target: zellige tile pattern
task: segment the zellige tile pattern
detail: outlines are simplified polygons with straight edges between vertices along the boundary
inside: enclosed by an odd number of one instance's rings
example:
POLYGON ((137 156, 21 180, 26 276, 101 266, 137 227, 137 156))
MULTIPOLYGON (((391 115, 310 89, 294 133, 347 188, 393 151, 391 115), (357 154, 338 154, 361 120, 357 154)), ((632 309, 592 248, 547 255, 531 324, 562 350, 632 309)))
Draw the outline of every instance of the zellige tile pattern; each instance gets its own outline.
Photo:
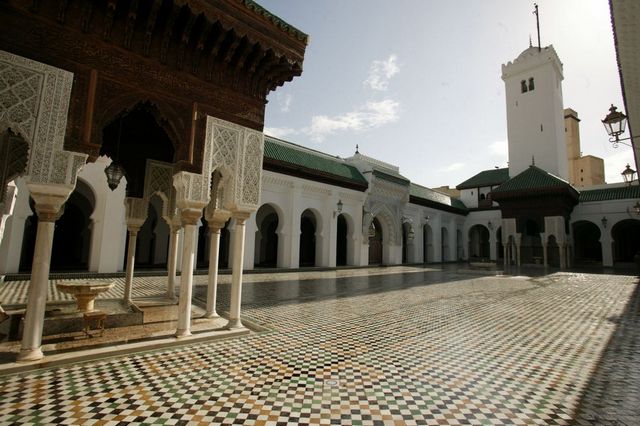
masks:
MULTIPOLYGON (((85 423, 115 424, 126 422, 178 424, 285 424, 485 424, 492 425, 571 424, 578 408, 588 410, 583 394, 590 392, 611 338, 620 334, 619 319, 638 316, 628 309, 637 297, 635 277, 560 273, 532 279, 524 277, 476 277, 453 272, 415 271, 411 273, 257 284, 245 283, 244 316, 273 330, 240 338, 134 355, 20 375, 0 377, 0 423, 85 423)), ((228 306, 228 285, 221 285, 220 310, 228 306)), ((196 297, 203 298, 204 287, 196 288, 196 297)), ((638 390, 638 382, 629 384, 630 391, 638 390)))

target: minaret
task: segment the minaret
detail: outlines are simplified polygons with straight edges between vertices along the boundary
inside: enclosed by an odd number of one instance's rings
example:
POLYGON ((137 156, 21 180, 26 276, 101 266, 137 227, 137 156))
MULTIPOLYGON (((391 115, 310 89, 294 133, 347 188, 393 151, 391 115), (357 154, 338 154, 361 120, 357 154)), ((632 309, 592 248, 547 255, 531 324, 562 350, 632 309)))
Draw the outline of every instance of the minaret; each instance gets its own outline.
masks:
POLYGON ((531 46, 520 54, 515 60, 502 65, 502 78, 505 84, 507 112, 509 159, 509 175, 513 177, 528 168, 534 157, 536 166, 568 181, 567 155, 564 128, 563 100, 561 83, 563 79, 562 64, 552 45, 542 48, 531 46))

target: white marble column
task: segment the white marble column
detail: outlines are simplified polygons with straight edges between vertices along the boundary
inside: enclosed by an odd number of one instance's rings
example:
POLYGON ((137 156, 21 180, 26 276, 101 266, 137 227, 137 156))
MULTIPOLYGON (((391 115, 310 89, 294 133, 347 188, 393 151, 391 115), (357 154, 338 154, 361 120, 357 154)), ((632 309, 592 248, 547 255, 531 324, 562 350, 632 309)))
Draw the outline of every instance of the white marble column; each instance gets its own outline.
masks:
POLYGON ((567 268, 566 257, 566 244, 562 243, 559 246, 560 265, 560 269, 563 270, 567 268))
POLYGON ((235 243, 233 249, 232 280, 229 321, 226 327, 230 329, 243 327, 241 320, 241 298, 242 294, 243 266, 243 262, 245 231, 245 222, 249 215, 248 213, 240 212, 234 212, 233 215, 236 225, 234 233, 234 237, 235 243))
POLYGON ((182 269, 180 281, 180 289, 177 330, 176 331, 176 337, 185 337, 191 335, 190 327, 191 323, 191 309, 192 305, 191 301, 192 295, 193 273, 195 262, 195 242, 197 238, 197 226, 200 220, 202 213, 202 208, 198 209, 181 209, 181 217, 184 230, 184 235, 182 261, 182 269))
POLYGON ((216 222, 209 222, 210 234, 211 237, 210 244, 208 281, 207 292, 207 304, 205 318, 218 318, 219 316, 216 311, 217 295, 218 272, 219 264, 219 249, 221 229, 224 225, 216 222))
POLYGON ((32 264, 30 285, 28 291, 28 295, 21 349, 17 359, 20 363, 38 360, 43 358, 41 346, 46 304, 52 246, 56 221, 62 213, 62 208, 73 188, 55 185, 30 185, 29 189, 35 202, 35 209, 38 216, 38 223, 34 255, 32 264))
POLYGON ((546 239, 547 238, 543 236, 543 241, 542 245, 543 253, 543 263, 544 267, 547 267, 548 265, 548 245, 546 239))
POLYGON ((136 251, 137 237, 140 226, 136 225, 127 225, 128 232, 129 234, 128 239, 127 258, 126 273, 124 295, 123 299, 125 303, 131 303, 132 299, 132 289, 135 264, 135 255, 136 251))
POLYGON ((170 299, 175 299, 175 288, 177 277, 177 265, 179 242, 179 238, 180 226, 175 224, 170 224, 170 235, 168 251, 167 265, 168 269, 167 292, 167 297, 170 299))

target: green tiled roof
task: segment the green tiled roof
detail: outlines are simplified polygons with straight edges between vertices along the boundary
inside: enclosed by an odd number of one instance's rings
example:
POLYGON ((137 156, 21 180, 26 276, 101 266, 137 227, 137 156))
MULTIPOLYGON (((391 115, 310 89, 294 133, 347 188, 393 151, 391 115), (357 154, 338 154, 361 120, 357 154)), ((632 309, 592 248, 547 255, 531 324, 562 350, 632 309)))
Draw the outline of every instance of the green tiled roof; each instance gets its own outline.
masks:
POLYGON ((435 208, 440 207, 450 211, 455 211, 459 213, 467 213, 467 208, 460 199, 454 198, 417 184, 411 183, 409 188, 410 190, 410 196, 421 201, 424 201, 435 208))
POLYGON ((512 178, 508 180, 492 191, 492 194, 497 194, 511 192, 531 190, 541 190, 557 188, 569 188, 578 193, 566 181, 543 170, 535 166, 529 166, 529 168, 512 178))
POLYGON ((344 162, 342 159, 307 148, 277 139, 272 137, 266 136, 264 146, 264 154, 265 160, 273 160, 295 166, 295 167, 307 169, 330 175, 356 183, 367 186, 367 182, 357 168, 344 162))
POLYGON ((631 186, 622 186, 618 187, 597 189, 581 191, 579 197, 579 202, 593 202, 626 199, 640 199, 640 186, 636 185, 631 186))
POLYGON ((374 168, 372 174, 381 179, 404 186, 409 185, 410 180, 399 174, 390 170, 385 170, 374 168))
POLYGON ((463 182, 456 187, 458 190, 463 189, 483 187, 502 184, 509 179, 509 168, 501 168, 499 169, 492 169, 483 171, 463 182))

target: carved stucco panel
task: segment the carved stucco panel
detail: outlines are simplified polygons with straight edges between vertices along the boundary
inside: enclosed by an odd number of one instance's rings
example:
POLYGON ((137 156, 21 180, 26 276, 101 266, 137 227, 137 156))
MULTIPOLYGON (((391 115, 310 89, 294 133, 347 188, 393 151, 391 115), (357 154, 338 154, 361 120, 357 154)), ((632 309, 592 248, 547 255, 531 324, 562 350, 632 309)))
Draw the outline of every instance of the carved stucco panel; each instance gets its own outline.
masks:
POLYGON ((247 132, 245 140, 245 148, 242 183, 242 203, 251 206, 258 206, 261 189, 261 177, 263 157, 264 141, 264 137, 262 133, 254 132, 247 132))
POLYGON ((86 154, 63 151, 69 102, 73 80, 73 73, 0 50, 0 122, 4 128, 9 127, 22 135, 30 146, 30 155, 27 169, 28 181, 35 183, 55 183, 75 185, 76 174, 86 159, 86 154))

